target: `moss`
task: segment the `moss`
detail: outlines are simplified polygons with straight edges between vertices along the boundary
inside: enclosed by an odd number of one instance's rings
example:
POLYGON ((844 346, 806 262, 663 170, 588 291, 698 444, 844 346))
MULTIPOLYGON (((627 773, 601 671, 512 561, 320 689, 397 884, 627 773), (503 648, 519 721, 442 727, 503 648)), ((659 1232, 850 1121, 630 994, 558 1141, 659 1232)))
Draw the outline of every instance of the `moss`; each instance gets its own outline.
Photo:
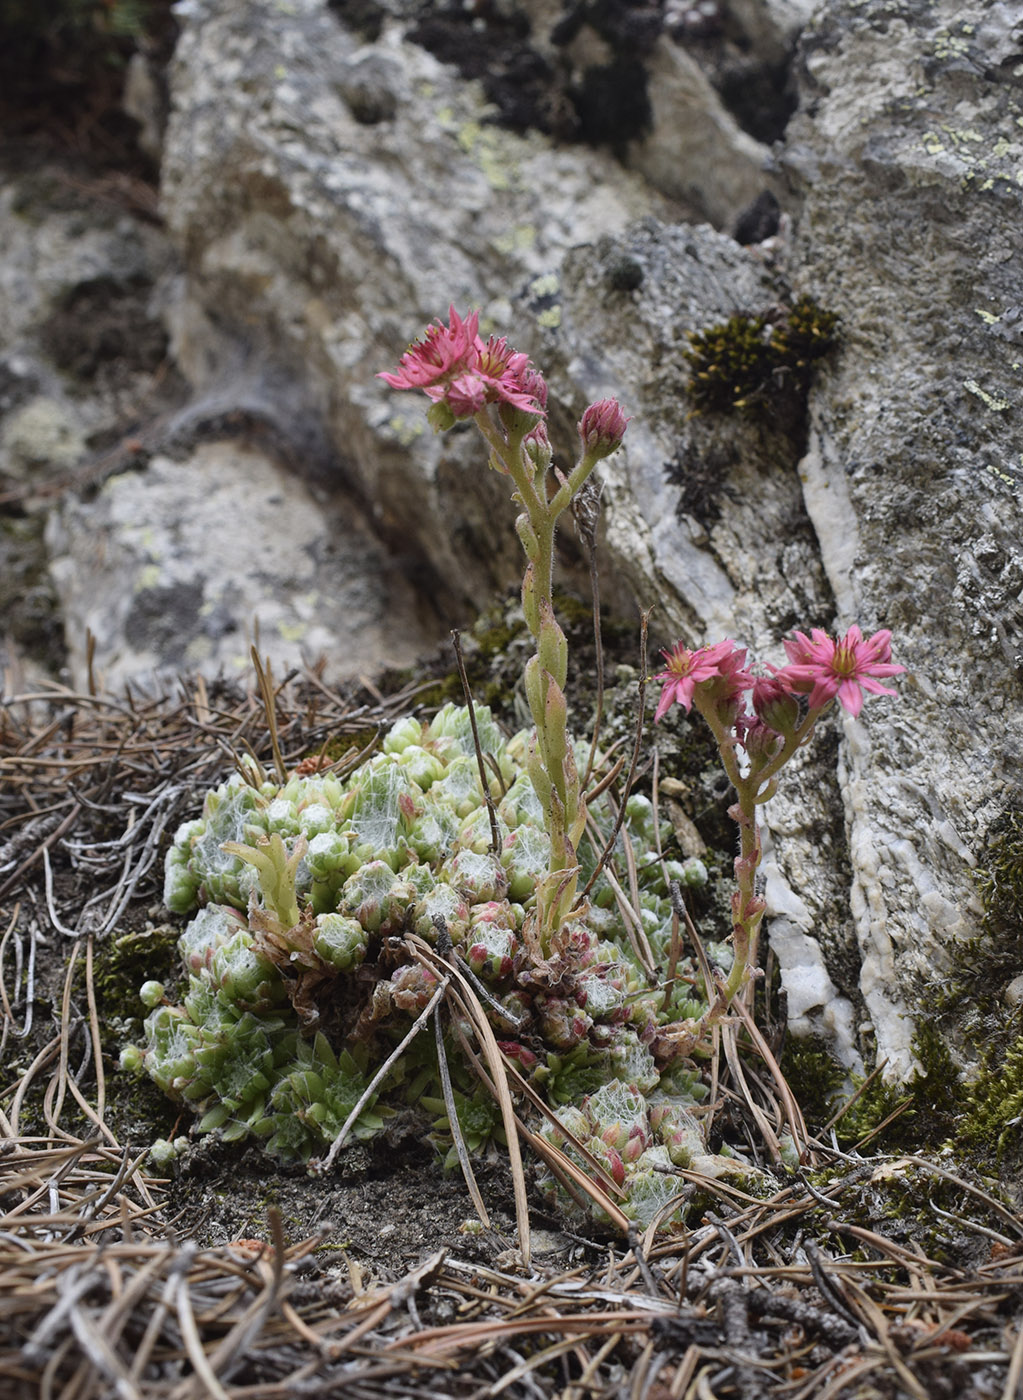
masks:
POLYGON ((781 1060, 782 1070, 811 1130, 819 1128, 832 1117, 846 1077, 845 1070, 835 1059, 824 1040, 816 1036, 798 1037, 790 1035, 786 1040, 781 1060))
POLYGON ((999 1166, 1011 1146, 1018 1152, 1023 1138, 1023 1035, 1010 1046, 1005 1056, 993 1057, 970 1088, 961 1133, 963 1142, 987 1153, 993 1150, 999 1166))
POLYGON ((116 1053, 123 1041, 126 1023, 140 1020, 139 986, 152 978, 170 985, 176 981, 178 973, 177 945, 179 930, 171 925, 158 925, 125 935, 97 948, 94 957, 94 983, 104 1048, 116 1053))
POLYGON ((852 1144, 880 1125, 907 1098, 910 1104, 871 1144, 891 1150, 936 1148, 945 1144, 975 1160, 978 1167, 1015 1165, 1023 1156, 1023 1008, 1007 1006, 1003 994, 1006 983, 1019 974, 1023 952, 1023 811, 1010 807, 991 825, 975 878, 984 908, 983 934, 956 949, 952 976, 935 1002, 932 1016, 918 1026, 913 1048, 921 1069, 908 1087, 873 1084, 838 1125, 842 1141, 852 1144), (968 1057, 980 1060, 979 1072, 965 1076, 950 1052, 950 1043, 962 1046, 968 1057))
POLYGON ((981 866, 974 877, 984 906, 984 926, 986 934, 1003 941, 1008 938, 1017 946, 1023 942, 1023 809, 1007 808, 989 829, 981 866))
POLYGON ((779 319, 765 314, 736 313, 728 321, 689 334, 689 347, 683 354, 691 369, 689 391, 695 412, 735 412, 762 417, 774 416, 778 399, 804 403, 814 366, 836 343, 837 314, 821 309, 810 297, 802 296, 779 319))
POLYGON ((958 1123, 964 1104, 961 1075, 949 1052, 943 1034, 931 1023, 924 1023, 918 1029, 913 1041, 913 1050, 920 1068, 909 1084, 889 1084, 879 1077, 870 1084, 835 1127, 842 1145, 853 1146, 869 1137, 872 1149, 919 1151, 938 1148, 958 1136, 958 1123), (889 1117, 892 1122, 881 1128, 889 1117))
POLYGON ((322 752, 323 757, 330 763, 335 763, 346 757, 353 757, 368 747, 378 736, 377 728, 369 727, 340 735, 328 742, 323 748, 306 756, 314 759, 322 752))

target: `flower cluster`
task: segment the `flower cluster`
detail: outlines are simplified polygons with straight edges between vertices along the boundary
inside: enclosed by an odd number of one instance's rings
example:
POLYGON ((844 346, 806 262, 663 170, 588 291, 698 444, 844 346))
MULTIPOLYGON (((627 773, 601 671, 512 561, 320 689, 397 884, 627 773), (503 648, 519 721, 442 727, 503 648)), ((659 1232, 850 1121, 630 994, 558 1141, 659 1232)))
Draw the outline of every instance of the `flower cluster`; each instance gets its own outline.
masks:
POLYGON ((377 375, 395 389, 420 389, 436 404, 445 404, 454 419, 470 418, 481 412, 488 404, 506 404, 542 419, 545 413, 546 387, 541 377, 531 368, 528 355, 510 349, 505 338, 491 337, 485 344, 478 334, 479 313, 474 311, 462 320, 452 305, 447 326, 438 321, 428 329, 423 340, 413 343, 402 357, 397 371, 377 375))
POLYGON ((783 642, 789 664, 770 668, 770 676, 756 676, 746 668, 747 652, 729 640, 693 650, 680 643, 663 652, 667 668, 655 677, 664 684, 654 719, 661 720, 674 703, 698 710, 713 732, 726 773, 736 790, 737 802, 730 810, 740 828, 740 853, 735 862, 736 889, 732 899, 734 960, 730 976, 709 1016, 716 1019, 744 985, 755 962, 759 925, 766 906, 754 887, 761 851, 755 808, 774 793, 778 772, 810 735, 820 715, 835 700, 855 718, 861 711, 865 694, 895 695, 880 682, 905 670, 891 659, 891 633, 884 628, 866 640, 855 624, 838 641, 816 628, 809 637, 799 630, 783 642), (741 767, 735 750, 743 750, 747 762, 741 767))
POLYGON ((691 651, 680 642, 663 653, 667 668, 655 677, 664 684, 654 719, 660 720, 674 702, 690 710, 699 691, 701 711, 708 704, 724 713, 747 691, 751 691, 754 714, 765 724, 783 734, 792 728, 798 715, 798 707, 785 704, 787 697, 809 695, 808 708, 818 714, 835 698, 854 718, 860 714, 864 692, 891 696, 897 693, 881 685, 880 680, 903 672, 905 668, 891 661, 891 632, 884 629, 865 640, 859 627, 854 624, 840 640, 834 640, 816 628, 809 637, 799 630, 783 643, 790 664, 781 668, 771 667, 771 677, 757 677, 744 669, 747 653, 729 640, 691 651))

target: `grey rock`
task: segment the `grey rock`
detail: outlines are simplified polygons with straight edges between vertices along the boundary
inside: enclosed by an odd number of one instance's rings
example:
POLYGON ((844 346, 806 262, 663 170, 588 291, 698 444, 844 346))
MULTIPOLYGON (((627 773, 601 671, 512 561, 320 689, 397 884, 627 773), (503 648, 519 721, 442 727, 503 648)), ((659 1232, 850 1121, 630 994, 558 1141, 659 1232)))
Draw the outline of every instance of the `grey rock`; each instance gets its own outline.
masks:
POLYGON ((720 101, 703 70, 685 49, 663 36, 649 62, 649 93, 653 114, 653 129, 649 136, 630 145, 628 156, 630 167, 640 172, 664 195, 692 207, 718 227, 730 227, 742 212, 771 182, 765 171, 769 156, 766 147, 741 130, 720 101))
POLYGON ((409 663, 436 641, 436 628, 397 559, 384 557, 357 507, 349 501, 320 502, 296 475, 256 448, 209 441, 180 462, 158 454, 144 471, 124 472, 107 480, 94 503, 68 498, 47 522, 51 570, 61 597, 72 675, 80 681, 88 672, 86 633, 95 638, 96 667, 108 689, 119 690, 127 681, 152 688, 184 672, 240 676, 251 670, 250 648, 255 644, 281 677, 295 664, 324 662, 323 673, 329 681, 409 663))
POLYGON ((141 51, 131 55, 126 68, 122 105, 124 110, 139 126, 138 143, 141 149, 154 160, 159 160, 162 148, 163 102, 159 81, 151 63, 141 51))
POLYGON ((942 977, 956 976, 956 945, 981 933, 970 868, 982 860, 990 824, 1006 806, 1020 806, 1023 673, 1019 418, 1021 358, 1014 334, 1023 268, 1023 117, 1018 84, 1023 28, 1017 6, 945 3, 898 7, 872 0, 865 4, 832 3, 820 10, 802 42, 803 105, 782 158, 801 202, 792 257, 799 284, 842 315, 843 349, 813 395, 811 440, 800 473, 841 622, 890 627, 909 673, 883 717, 845 722, 840 754, 862 995, 876 1034, 878 1056, 903 1075, 913 1066, 913 1034, 942 977))
POLYGON ((62 666, 61 623, 47 566, 43 519, 58 491, 95 479, 119 431, 139 432, 142 420, 159 411, 157 382, 174 382, 163 362, 167 336, 155 317, 160 285, 174 254, 161 232, 110 196, 110 187, 58 165, 41 165, 0 177, 0 483, 4 519, 0 531, 0 664, 6 693, 35 688, 62 666))
MULTIPOLYGON (((173 104, 163 171, 166 218, 186 261, 187 276, 174 318, 174 353, 196 386, 205 390, 240 376, 239 345, 245 346, 245 373, 268 364, 277 383, 293 382, 306 397, 305 417, 322 421, 355 490, 373 503, 378 526, 390 540, 413 541, 462 609, 510 580, 518 566, 503 490, 480 474, 469 437, 430 438, 419 412, 374 379, 448 302, 480 305, 487 331, 521 334, 521 308, 512 316, 512 298, 524 300, 531 320, 550 325, 557 317, 557 268, 572 245, 620 231, 641 215, 676 216, 685 173, 669 201, 605 150, 559 147, 535 131, 519 135, 492 123, 480 88, 405 38, 402 25, 386 21, 373 46, 339 24, 320 0, 299 0, 285 16, 271 3, 238 7, 206 0, 189 8, 172 75, 173 104)), ((741 202, 758 189, 748 145, 736 138, 746 183, 728 199, 741 202)))
POLYGON ((0 431, 0 461, 5 472, 14 478, 24 480, 32 474, 34 469, 50 467, 67 468, 79 461, 85 452, 85 436, 82 425, 72 405, 58 399, 40 395, 5 416, 0 431))

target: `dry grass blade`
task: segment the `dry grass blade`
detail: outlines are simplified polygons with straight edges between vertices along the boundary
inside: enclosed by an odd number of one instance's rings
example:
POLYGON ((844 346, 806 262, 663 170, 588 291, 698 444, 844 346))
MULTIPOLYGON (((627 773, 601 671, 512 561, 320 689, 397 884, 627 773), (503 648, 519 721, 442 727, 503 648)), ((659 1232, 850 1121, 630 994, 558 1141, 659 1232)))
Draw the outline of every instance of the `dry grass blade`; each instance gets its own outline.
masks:
POLYGON ((427 1023, 447 989, 448 978, 443 975, 428 1003, 405 1036, 374 1074, 323 1158, 309 1162, 310 1170, 320 1175, 330 1169, 353 1127, 378 1087, 427 1023))
POLYGON ((489 1070, 492 1088, 497 1100, 507 1141, 509 1165, 512 1174, 516 1219, 520 1250, 525 1268, 530 1264, 530 1226, 526 1186, 518 1139, 518 1125, 505 1071, 503 1057, 484 1009, 472 985, 454 962, 444 962, 430 947, 412 935, 409 942, 425 962, 432 965, 442 978, 445 972, 458 983, 461 1005, 471 1022, 489 1070))
POLYGON ((1002 1396, 1002 1400, 1018 1400, 1023 1393, 1023 1325, 1019 1325, 1011 1358, 1010 1366, 1002 1396))
POLYGON ((270 1314, 280 1305, 283 1294, 285 1243, 280 1212, 275 1208, 271 1208, 268 1215, 272 1243, 269 1250, 269 1275, 262 1293, 258 1295, 211 1354, 209 1360, 210 1369, 217 1375, 227 1373, 238 1357, 244 1357, 255 1337, 261 1333, 270 1314))
POLYGON ((442 1355, 471 1346, 475 1347, 486 1341, 523 1335, 568 1332, 599 1336, 604 1329, 613 1329, 625 1332, 643 1332, 649 1329, 651 1318, 648 1310, 623 1310, 612 1312, 593 1312, 580 1315, 558 1314, 529 1318, 524 1317, 475 1323, 458 1323, 435 1327, 402 1339, 402 1347, 433 1355, 442 1355))
POLYGON ((491 832, 491 850, 495 853, 499 852, 501 844, 496 810, 492 796, 486 770, 486 763, 480 742, 476 714, 476 709, 469 684, 462 651, 460 631, 453 629, 451 634, 457 666, 470 723, 475 754, 477 762, 481 792, 487 808, 491 832))
POLYGON ((779 1164, 782 1160, 782 1152, 777 1134, 753 1096, 738 1051, 735 1022, 726 1021, 721 1024, 721 1043, 733 1082, 753 1117, 772 1162, 779 1164))
MULTIPOLYGON (((784 1118, 788 1123, 795 1147, 801 1161, 806 1160, 808 1156, 807 1138, 808 1134, 801 1110, 774 1055, 741 998, 737 998, 734 1004, 735 1012, 744 1025, 758 1055, 768 1067, 782 1104, 784 1118)), ((813 1163, 812 1154, 808 1160, 813 1163)))
POLYGON ((281 750, 278 733, 275 693, 270 660, 262 661, 255 646, 251 647, 251 658, 256 674, 265 713, 267 728, 269 734, 277 777, 282 784, 287 781, 288 771, 281 750))
POLYGON ((438 1006, 434 1014, 435 1041, 439 1073, 448 1121, 463 1177, 468 1188, 481 1223, 486 1227, 490 1228, 490 1219, 478 1187, 460 1125, 446 1053, 438 1006))

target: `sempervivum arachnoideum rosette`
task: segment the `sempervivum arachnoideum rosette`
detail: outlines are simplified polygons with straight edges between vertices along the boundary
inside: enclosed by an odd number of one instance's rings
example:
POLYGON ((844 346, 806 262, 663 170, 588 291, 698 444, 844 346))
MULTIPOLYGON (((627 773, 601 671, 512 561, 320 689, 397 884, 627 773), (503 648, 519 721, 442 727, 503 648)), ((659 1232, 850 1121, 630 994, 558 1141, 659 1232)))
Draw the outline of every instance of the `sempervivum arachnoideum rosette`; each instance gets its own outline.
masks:
MULTIPOLYGON (((682 1057, 685 1039, 671 1031, 703 1013, 685 965, 667 992, 643 966, 637 935, 661 967, 668 961, 672 918, 666 878, 706 878, 700 867, 659 860, 652 805, 639 795, 628 799, 620 847, 630 844, 640 909, 629 913, 607 879, 599 877, 578 920, 567 926, 542 960, 528 938, 529 915, 549 857, 543 815, 526 771, 526 735, 505 741, 487 709, 477 706, 476 718, 497 824, 497 850, 481 785, 468 711, 448 704, 428 725, 410 717, 393 725, 378 753, 342 779, 328 770, 297 774, 281 785, 250 769, 233 775, 207 796, 202 816, 180 827, 166 864, 166 903, 173 912, 194 914, 178 942, 188 986, 181 1005, 151 1004, 141 1047, 130 1047, 124 1062, 143 1067, 163 1091, 197 1111, 199 1132, 217 1130, 228 1140, 255 1135, 282 1161, 309 1161, 331 1143, 380 1066, 430 1000, 437 978, 411 954, 410 934, 434 946, 444 929, 460 962, 474 977, 501 1048, 558 1113, 569 1113, 590 1149, 627 1192, 623 1209, 643 1220, 681 1183, 663 1170, 683 1161, 678 1114, 704 1095, 698 1074, 682 1057)), ((353 1131, 363 1139, 381 1130, 393 1109, 413 1101, 432 1117, 442 1147, 447 1145, 433 1036, 419 1036, 366 1101, 353 1131)), ((463 1138, 472 1149, 500 1134, 500 1115, 489 1110, 452 1030, 445 1041, 463 1138)), ((597 856, 586 842, 580 853, 584 878, 597 856)))

